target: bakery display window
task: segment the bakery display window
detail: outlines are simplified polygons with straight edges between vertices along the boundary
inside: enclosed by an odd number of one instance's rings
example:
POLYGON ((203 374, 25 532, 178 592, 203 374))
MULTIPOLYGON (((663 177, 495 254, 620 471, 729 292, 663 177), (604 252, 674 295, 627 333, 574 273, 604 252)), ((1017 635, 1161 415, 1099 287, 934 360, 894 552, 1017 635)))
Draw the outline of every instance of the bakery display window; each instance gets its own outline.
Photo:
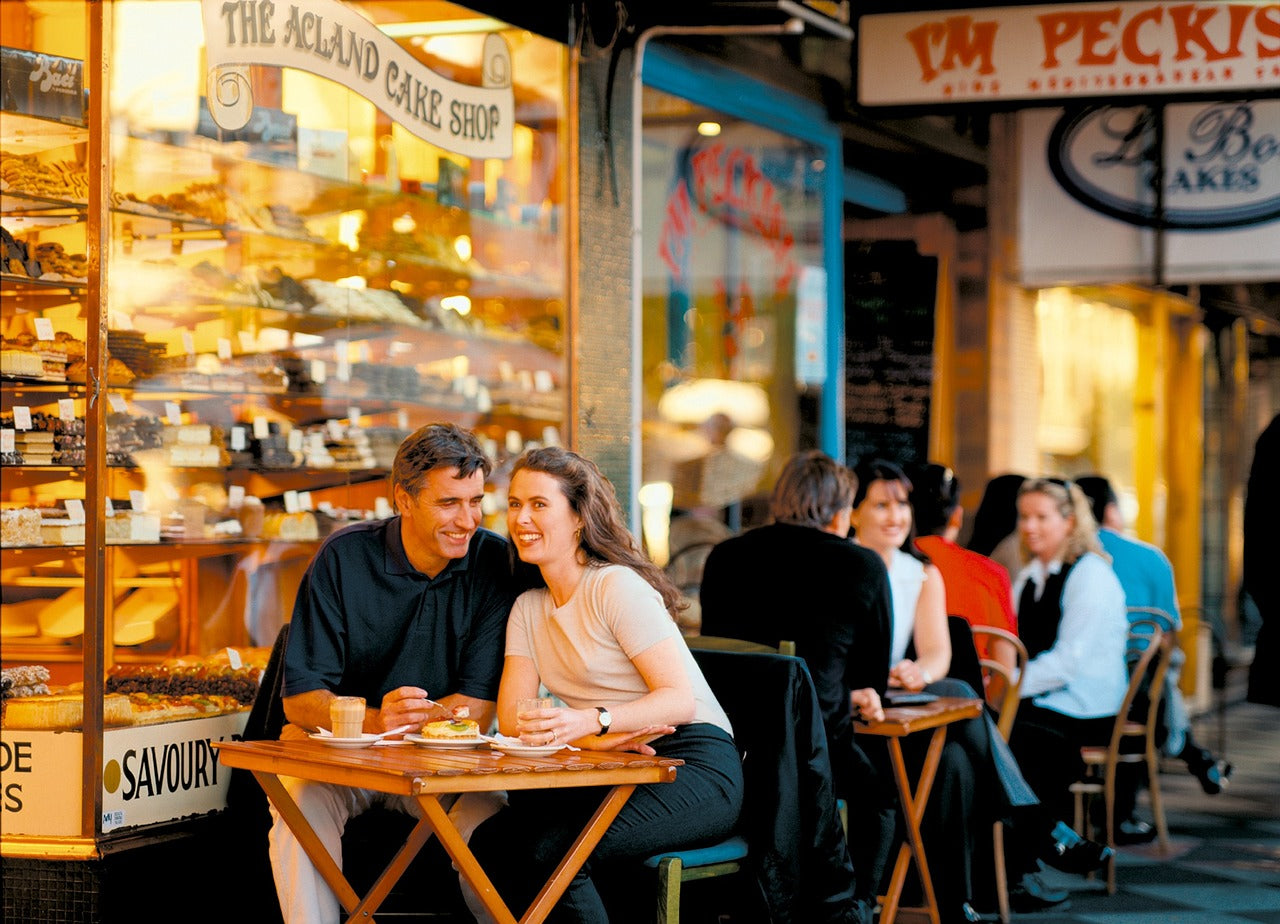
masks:
MULTIPOLYGON (((240 731, 269 647, 289 614, 298 582, 319 541, 351 520, 390 516, 386 478, 400 439, 422 424, 445 419, 474 429, 501 465, 528 446, 562 442, 568 408, 565 47, 453 4, 438 2, 259 4, 254 17, 231 15, 245 5, 179 0, 122 0, 101 4, 5 1, 1 6, 5 79, 0 125, 1 308, 0 427, 5 748, 24 745, 38 771, 62 774, 58 787, 24 786, 23 808, 5 813, 4 853, 24 856, 23 837, 77 836, 91 840, 217 809, 226 784, 209 762, 208 741, 240 731), (178 754, 178 789, 197 800, 156 801, 165 782, 125 753, 178 754), (64 783, 83 768, 81 789, 64 783)), ((501 525, 499 486, 485 510, 501 525)), ((12 761, 0 768, 0 787, 16 782, 12 761)))

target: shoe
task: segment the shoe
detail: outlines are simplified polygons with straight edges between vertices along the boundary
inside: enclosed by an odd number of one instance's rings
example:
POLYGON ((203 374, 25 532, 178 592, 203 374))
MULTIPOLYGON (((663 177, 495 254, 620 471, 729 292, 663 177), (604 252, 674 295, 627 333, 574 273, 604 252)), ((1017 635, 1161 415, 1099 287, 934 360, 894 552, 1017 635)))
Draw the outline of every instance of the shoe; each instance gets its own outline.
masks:
POLYGON ((1048 910, 1065 911, 1070 909, 1069 893, 1064 890, 1051 888, 1036 874, 1027 874, 1009 889, 1010 908, 1020 914, 1029 914, 1048 910))
POLYGON ((1113 856, 1114 850, 1107 846, 1083 838, 1060 820, 1053 830, 1051 847, 1041 857, 1046 863, 1059 871, 1083 875, 1098 870, 1113 856))
POLYGON ((1149 843, 1156 837, 1157 833, 1155 827, 1139 819, 1135 816, 1121 821, 1114 833, 1114 838, 1117 845, 1132 845, 1149 843))
POLYGON ((1233 765, 1225 761, 1212 761, 1206 765, 1200 764, 1189 768, 1199 781, 1203 791, 1207 794, 1212 795, 1218 794, 1228 787, 1233 770, 1233 765))

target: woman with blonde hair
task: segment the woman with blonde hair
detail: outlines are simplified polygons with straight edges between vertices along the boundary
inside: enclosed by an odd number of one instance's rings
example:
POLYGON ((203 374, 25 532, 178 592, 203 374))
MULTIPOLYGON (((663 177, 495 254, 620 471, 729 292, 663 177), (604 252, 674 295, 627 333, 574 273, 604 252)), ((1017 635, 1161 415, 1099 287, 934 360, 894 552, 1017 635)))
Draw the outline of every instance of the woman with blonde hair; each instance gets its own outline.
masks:
MULTIPOLYGON (((1021 703, 1009 742, 1041 805, 1014 826, 1023 849, 1010 849, 1005 855, 1016 863, 1020 855, 1033 863, 1035 855, 1061 870, 1084 873, 1096 868, 1106 861, 1111 849, 1080 838, 1058 819, 1069 818, 1073 808, 1069 785, 1082 775, 1081 746, 1106 744, 1128 683, 1125 654, 1128 623, 1123 590, 1102 549, 1088 499, 1076 484, 1052 477, 1026 480, 1018 493, 1018 530, 1026 564, 1012 585, 1020 636, 1031 657, 1022 674, 1021 703)), ((1026 875, 1033 869, 1012 870, 1026 875)))

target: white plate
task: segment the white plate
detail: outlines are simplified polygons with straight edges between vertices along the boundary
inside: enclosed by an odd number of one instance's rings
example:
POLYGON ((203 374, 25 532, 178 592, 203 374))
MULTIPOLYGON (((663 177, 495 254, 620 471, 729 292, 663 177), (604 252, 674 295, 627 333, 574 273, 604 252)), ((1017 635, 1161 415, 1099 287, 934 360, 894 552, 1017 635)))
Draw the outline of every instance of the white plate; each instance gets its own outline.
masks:
POLYGON ((317 733, 311 733, 308 737, 331 747, 352 749, 369 747, 380 741, 380 736, 372 733, 365 733, 361 738, 337 738, 330 735, 324 735, 317 733))
POLYGON ((552 744, 533 746, 517 742, 489 740, 490 747, 508 754, 519 756, 543 756, 553 754, 568 746, 564 744, 552 744))
POLYGON ((485 739, 478 736, 471 738, 435 738, 414 734, 407 734, 404 739, 422 747, 441 749, 459 749, 474 748, 483 744, 485 739))

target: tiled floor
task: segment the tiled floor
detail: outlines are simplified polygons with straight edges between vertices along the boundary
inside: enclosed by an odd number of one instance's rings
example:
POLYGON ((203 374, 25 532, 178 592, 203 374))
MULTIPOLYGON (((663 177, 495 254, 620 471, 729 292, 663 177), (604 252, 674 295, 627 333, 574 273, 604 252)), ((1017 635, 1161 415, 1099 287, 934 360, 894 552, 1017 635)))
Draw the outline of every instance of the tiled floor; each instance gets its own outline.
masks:
MULTIPOLYGON (((1049 924, 1280 924, 1280 709, 1238 703, 1227 710, 1226 757, 1236 766, 1230 788, 1218 796, 1206 796, 1180 763, 1169 764, 1161 777, 1171 835, 1170 854, 1162 857, 1156 844, 1121 848, 1117 869, 1118 892, 1108 897, 1103 883, 1050 872, 1045 879, 1072 892, 1069 912, 1017 916, 1016 920, 1049 924)), ((1216 745, 1216 727, 1210 718, 1199 725, 1202 742, 1216 745)))

